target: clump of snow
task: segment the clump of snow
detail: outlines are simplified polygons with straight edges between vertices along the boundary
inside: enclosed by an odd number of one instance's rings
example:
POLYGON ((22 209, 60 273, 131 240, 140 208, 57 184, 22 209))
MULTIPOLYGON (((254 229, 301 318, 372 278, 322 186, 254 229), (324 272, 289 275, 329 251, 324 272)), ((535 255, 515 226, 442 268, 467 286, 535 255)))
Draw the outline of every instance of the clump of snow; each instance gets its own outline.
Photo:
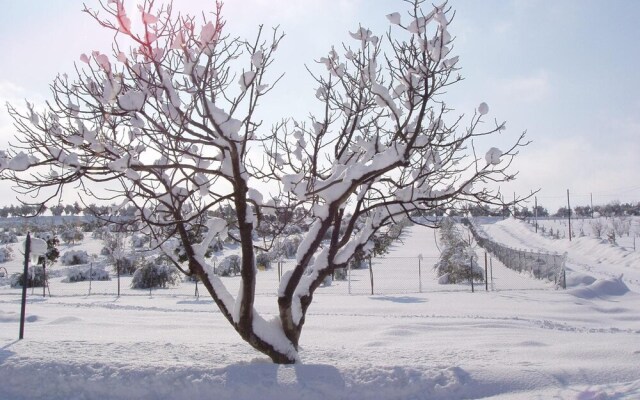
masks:
POLYGON ((567 287, 590 285, 596 281, 596 278, 590 275, 583 273, 573 271, 569 274, 567 274, 566 283, 567 287))
POLYGON ((247 197, 258 205, 262 205, 263 201, 263 196, 261 192, 255 189, 251 188, 248 189, 247 197))
POLYGON ((400 13, 396 12, 392 13, 387 15, 386 16, 390 23, 396 25, 400 25, 401 21, 401 17, 400 13))
MULTIPOLYGON (((36 238, 32 237, 31 239, 30 237, 30 254, 33 256, 39 256, 44 255, 47 251, 47 243, 44 239, 36 238)), ((23 251, 26 247, 26 239, 23 243, 23 251)))
POLYGON ((501 156, 503 155, 502 151, 497 148, 493 147, 486 152, 485 159, 487 163, 487 165, 498 165, 501 161, 501 156))
POLYGON ((7 169, 15 171, 23 171, 28 169, 32 165, 38 162, 37 158, 33 156, 25 154, 24 152, 21 152, 10 158, 8 158, 5 156, 0 159, 0 169, 7 169))
POLYGON ((278 295, 279 297, 283 297, 285 295, 285 291, 289 281, 290 280, 293 273, 293 270, 292 270, 285 271, 280 280, 280 283, 278 287, 278 295))
POLYGON ((264 59, 264 55, 262 51, 256 51, 251 57, 251 61, 255 68, 261 68, 263 65, 264 59))
POLYGON ((357 40, 366 41, 370 40, 372 36, 372 32, 368 29, 361 27, 353 33, 349 32, 350 36, 355 39, 357 40))
POLYGON ((210 248, 215 238, 216 239, 223 240, 227 239, 228 231, 227 223, 223 218, 213 217, 208 220, 206 224, 207 228, 207 233, 201 243, 194 245, 194 249, 196 256, 203 259, 205 255, 210 248))
POLYGON ((486 115, 489 111, 489 107, 486 102, 482 102, 478 107, 478 113, 481 115, 486 115))
POLYGON ((379 106, 386 107, 390 108, 393 113, 398 118, 402 113, 401 111, 394 102, 387 88, 374 82, 371 86, 372 93, 376 95, 376 102, 379 106))
POLYGON ((238 85, 239 84, 242 91, 246 91, 248 87, 252 84, 254 80, 256 75, 255 71, 245 71, 240 77, 238 81, 238 85))
MULTIPOLYGON (((219 127, 221 131, 220 133, 226 137, 230 138, 235 139, 242 126, 242 121, 233 118, 222 109, 217 107, 213 102, 207 102, 207 107, 208 111, 211 115, 216 123, 219 127)), ((241 87, 244 83, 248 83, 245 79, 245 73, 240 77, 240 81, 241 87)))
POLYGON ((443 63, 446 68, 452 68, 456 65, 459 60, 459 56, 455 56, 445 60, 444 59, 443 63))
POLYGON ((124 94, 118 96, 118 101, 120 106, 123 110, 130 111, 140 111, 144 105, 145 99, 145 94, 140 91, 129 91, 124 94))
POLYGON ((199 40, 201 48, 209 48, 209 45, 217 41, 220 34, 220 30, 210 21, 201 28, 199 40))
POLYGON ((256 335, 273 346, 278 351, 286 355, 297 362, 300 361, 298 353, 286 336, 283 329, 279 318, 273 318, 269 321, 266 320, 259 315, 254 314, 253 321, 253 328, 256 335))

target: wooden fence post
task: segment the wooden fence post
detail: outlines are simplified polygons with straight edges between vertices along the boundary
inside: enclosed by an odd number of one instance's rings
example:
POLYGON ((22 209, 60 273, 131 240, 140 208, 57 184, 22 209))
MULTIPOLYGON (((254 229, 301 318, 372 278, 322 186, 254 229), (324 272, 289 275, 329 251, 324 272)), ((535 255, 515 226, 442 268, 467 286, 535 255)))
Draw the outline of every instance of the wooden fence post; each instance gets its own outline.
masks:
POLYGON ((348 281, 348 294, 351 294, 351 264, 349 263, 347 263, 347 267, 348 281))
POLYGON ((487 292, 488 290, 488 271, 487 254, 485 250, 484 255, 485 273, 485 288, 487 292))
POLYGON ((117 278, 117 296, 120 297, 120 259, 118 259, 116 260, 117 278))
POLYGON ((28 279, 28 271, 30 252, 31 242, 30 233, 27 233, 25 245, 25 255, 23 277, 22 287, 21 310, 20 321, 19 336, 19 340, 22 340, 24 336, 24 330, 26 310, 26 299, 28 279))
POLYGON ((372 263, 371 258, 370 256, 368 260, 369 262, 370 279, 371 283, 371 295, 374 295, 374 278, 372 268, 372 263))
POLYGON ((492 290, 494 290, 493 272, 492 263, 492 258, 490 258, 490 274, 492 286, 492 290))
POLYGON ((473 272, 473 255, 470 259, 470 277, 472 293, 474 293, 474 289, 473 272))
POLYGON ((419 281, 419 292, 422 293, 422 289, 421 270, 421 262, 423 258, 422 254, 421 253, 418 257, 418 263, 419 281))

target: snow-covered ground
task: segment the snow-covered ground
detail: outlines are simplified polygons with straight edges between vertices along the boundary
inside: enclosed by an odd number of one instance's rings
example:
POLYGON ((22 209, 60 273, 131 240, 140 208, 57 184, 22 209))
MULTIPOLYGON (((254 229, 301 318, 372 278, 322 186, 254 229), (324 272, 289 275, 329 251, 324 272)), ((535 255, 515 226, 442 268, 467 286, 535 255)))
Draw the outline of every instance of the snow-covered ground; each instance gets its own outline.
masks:
MULTIPOLYGON (((537 290, 453 291, 433 291, 430 263, 425 272, 424 291, 382 295, 352 295, 337 290, 343 282, 319 291, 310 309, 301 341, 301 365, 278 367, 253 350, 234 333, 211 301, 169 292, 116 297, 112 295, 29 297, 25 340, 18 341, 19 300, 14 291, 0 286, 0 399, 205 399, 456 399, 479 398, 508 399, 640 399, 640 264, 636 255, 586 237, 572 242, 542 238, 521 222, 509 220, 483 226, 486 232, 497 240, 516 247, 568 252, 568 290, 557 290, 550 284, 534 280, 537 290)), ((432 229, 413 226, 393 250, 390 257, 431 257, 438 254, 432 229)), ((266 314, 277 312, 275 297, 261 294, 256 307, 266 314)), ((493 267, 498 274, 502 268, 497 262, 493 267)))
MULTIPOLYGON (((640 252, 640 217, 625 216, 623 217, 600 217, 590 218, 582 217, 572 218, 571 223, 571 230, 574 237, 585 237, 597 238, 599 231, 601 240, 608 241, 609 234, 617 231, 615 238, 616 244, 620 247, 630 250, 635 250, 640 252)), ((567 218, 555 218, 551 217, 538 219, 539 234, 545 236, 553 235, 560 238, 568 238, 569 223, 567 218)), ((529 223, 534 224, 533 219, 529 223)))

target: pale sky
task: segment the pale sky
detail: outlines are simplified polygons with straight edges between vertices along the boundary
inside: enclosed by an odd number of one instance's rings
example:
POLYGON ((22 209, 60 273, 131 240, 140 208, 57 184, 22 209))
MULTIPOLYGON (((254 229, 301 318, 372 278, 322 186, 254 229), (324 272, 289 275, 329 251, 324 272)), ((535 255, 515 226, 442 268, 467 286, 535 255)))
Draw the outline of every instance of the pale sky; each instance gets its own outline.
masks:
MULTIPOLYGON (((515 192, 521 196, 539 188, 538 202, 553 211, 566 202, 566 189, 572 192, 572 205, 588 205, 591 192, 596 205, 616 200, 640 202, 640 25, 637 21, 640 11, 640 2, 633 0, 606 1, 602 0, 449 0, 457 14, 449 30, 456 37, 454 53, 459 55, 464 79, 443 98, 457 113, 470 115, 481 101, 489 104, 492 118, 507 121, 507 130, 494 140, 497 147, 512 143, 524 129, 533 143, 522 151, 515 164, 520 173, 516 181, 503 186, 502 191, 510 196, 515 192)), ((288 116, 303 117, 314 107, 315 89, 305 70, 305 63, 311 66, 334 45, 351 41, 347 31, 355 31, 360 23, 380 36, 387 32, 389 25, 385 15, 395 11, 404 13, 405 3, 399 0, 226 0, 224 13, 229 34, 251 37, 262 22, 267 29, 278 24, 287 35, 281 45, 271 73, 286 73, 280 85, 265 102, 265 114, 274 118, 267 125, 288 116)), ((81 12, 83 2, 78 0, 0 0, 0 102, 42 101, 50 98, 48 86, 58 72, 73 75, 74 62, 78 62, 80 54, 96 50, 109 51, 112 36, 81 12)), ((178 9, 194 12, 210 11, 214 0, 181 0, 175 2, 178 9)), ((5 148, 13 134, 6 108, 0 109, 0 148, 5 148)), ((0 182, 0 206, 17 202, 7 183, 0 182)), ((97 0, 84 0, 88 6, 97 6, 97 0)), ((129 8, 137 2, 130 0, 124 4, 129 8)))

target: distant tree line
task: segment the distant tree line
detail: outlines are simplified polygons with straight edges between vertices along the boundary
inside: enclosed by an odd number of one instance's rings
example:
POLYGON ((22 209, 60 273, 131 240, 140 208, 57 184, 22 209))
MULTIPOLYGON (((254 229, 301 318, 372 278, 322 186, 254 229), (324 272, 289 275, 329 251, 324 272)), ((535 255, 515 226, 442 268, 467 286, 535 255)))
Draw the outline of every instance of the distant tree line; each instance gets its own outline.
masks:
MULTIPOLYGON (((476 217, 507 217, 515 214, 515 218, 551 217, 567 218, 569 214, 568 207, 560 207, 555 213, 551 213, 548 209, 541 205, 537 205, 537 207, 519 206, 513 207, 506 206, 500 207, 490 207, 485 205, 468 204, 457 210, 443 210, 436 208, 432 215, 439 217, 446 215, 451 216, 463 216, 470 215, 476 217)), ((622 203, 619 201, 613 201, 604 205, 595 205, 592 210, 590 205, 572 207, 571 215, 577 217, 586 217, 597 216, 610 217, 633 216, 640 216, 640 202, 634 202, 622 203)))
MULTIPOLYGON (((115 204, 105 205, 90 204, 83 207, 77 201, 72 204, 59 204, 48 207, 44 204, 39 207, 25 204, 0 207, 0 218, 17 217, 26 217, 38 215, 67 216, 76 216, 80 215, 102 217, 107 220, 111 217, 129 217, 124 219, 131 221, 135 219, 137 211, 136 206, 132 204, 121 208, 115 204)), ((262 236, 272 236, 282 232, 287 233, 299 233, 308 227, 304 219, 307 214, 302 207, 290 207, 284 204, 280 207, 275 207, 273 214, 263 216, 261 223, 257 228, 257 232, 262 236)), ((218 217, 226 220, 229 226, 234 226, 237 222, 233 208, 230 204, 224 204, 219 207, 208 212, 208 217, 218 217)))
MULTIPOLYGON (((622 203, 618 201, 614 201, 604 205, 595 205, 592 210, 591 206, 579 206, 572 208, 572 216, 583 217, 589 217, 593 215, 598 216, 610 217, 631 216, 640 216, 640 202, 632 203, 622 203)), ((560 207, 554 216, 561 217, 567 217, 569 212, 567 207, 560 207)))
MULTIPOLYGON (((91 204, 83 207, 77 201, 72 204, 59 204, 48 207, 44 205, 38 206, 24 204, 0 207, 0 218, 30 216, 38 214, 57 216, 75 216, 79 215, 98 216, 116 216, 131 217, 135 216, 136 210, 135 206, 118 207, 116 204, 106 205, 91 204)), ((571 215, 577 217, 591 217, 592 215, 608 217, 631 216, 640 216, 640 203, 613 201, 604 205, 595 205, 592 210, 590 205, 572 207, 571 215)), ((514 214, 514 209, 510 207, 490 207, 485 205, 468 204, 457 210, 435 208, 434 215, 440 217, 445 215, 454 216, 460 216, 471 215, 476 217, 481 216, 506 217, 514 214)), ((262 225, 257 229, 273 233, 277 228, 281 229, 294 221, 300 221, 305 214, 304 210, 282 207, 274 215, 266 216, 262 225)), ((561 207, 554 213, 550 213, 548 209, 541 205, 537 205, 537 214, 535 207, 521 206, 515 207, 515 218, 552 217, 567 218, 569 214, 568 207, 561 207)), ((233 219, 232 206, 224 205, 210 212, 211 215, 227 219, 233 219)))
POLYGON ((41 215, 64 216, 91 215, 89 216, 106 215, 134 216, 136 209, 132 206, 118 208, 115 204, 109 205, 98 205, 92 204, 83 207, 77 201, 72 204, 59 204, 48 207, 44 204, 39 206, 23 204, 17 206, 13 205, 7 206, 0 208, 0 218, 33 216, 37 214, 41 215))

